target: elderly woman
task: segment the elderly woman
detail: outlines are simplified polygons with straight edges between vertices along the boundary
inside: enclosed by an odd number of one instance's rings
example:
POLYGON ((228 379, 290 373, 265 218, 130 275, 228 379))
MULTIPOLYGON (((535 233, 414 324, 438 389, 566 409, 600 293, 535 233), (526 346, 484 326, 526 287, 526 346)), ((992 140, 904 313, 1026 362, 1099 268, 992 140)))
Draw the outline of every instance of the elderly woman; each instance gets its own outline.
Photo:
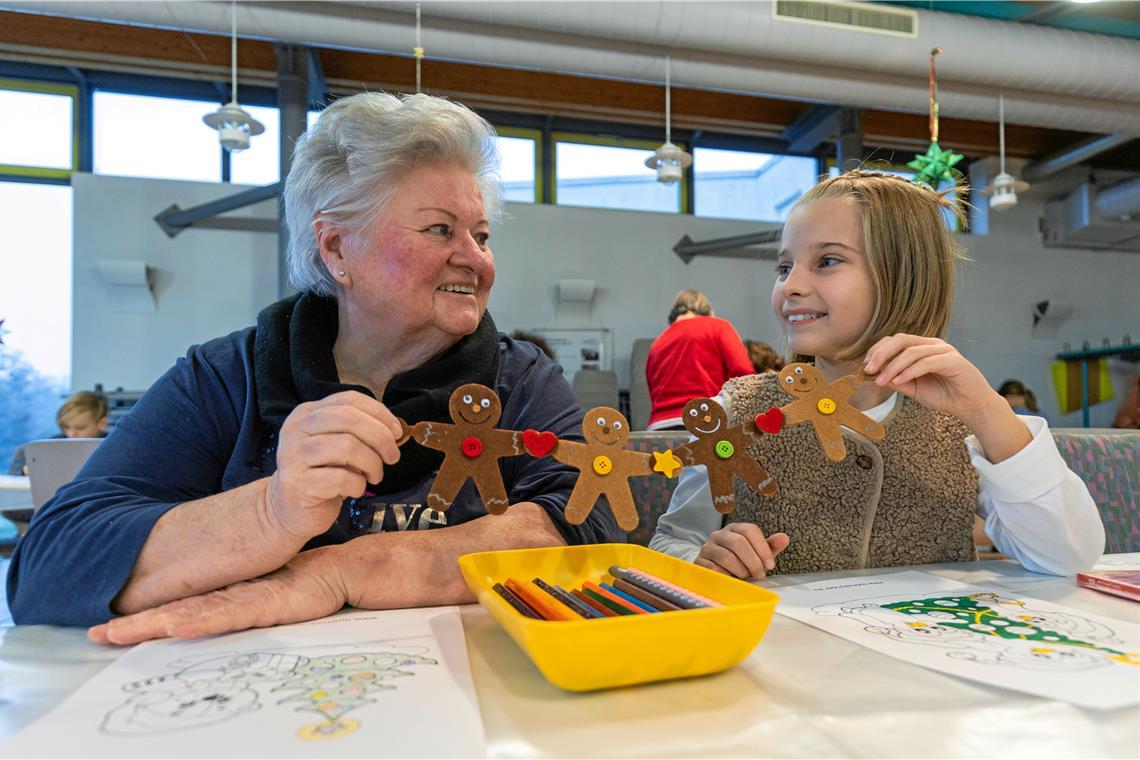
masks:
POLYGON ((496 389, 502 401, 501 428, 547 430, 573 439, 583 416, 557 366, 536 348, 498 333, 485 307, 496 273, 489 243, 491 220, 498 209, 496 143, 491 125, 466 108, 440 98, 367 93, 338 100, 298 142, 285 190, 291 280, 301 293, 265 308, 255 326, 193 348, 147 392, 69 486, 38 512, 12 560, 8 591, 15 622, 92 625, 88 636, 98 642, 127 644, 158 637, 187 637, 313 619, 349 606, 375 609, 471 602, 455 561, 463 552, 614 540, 619 536, 610 510, 601 504, 582 525, 569 525, 562 513, 577 473, 551 460, 519 456, 499 460, 511 506, 502 516, 489 516, 469 482, 446 511, 429 508, 426 497, 442 456, 411 441, 399 447, 400 421, 449 420, 449 394, 462 383, 480 383, 496 389))

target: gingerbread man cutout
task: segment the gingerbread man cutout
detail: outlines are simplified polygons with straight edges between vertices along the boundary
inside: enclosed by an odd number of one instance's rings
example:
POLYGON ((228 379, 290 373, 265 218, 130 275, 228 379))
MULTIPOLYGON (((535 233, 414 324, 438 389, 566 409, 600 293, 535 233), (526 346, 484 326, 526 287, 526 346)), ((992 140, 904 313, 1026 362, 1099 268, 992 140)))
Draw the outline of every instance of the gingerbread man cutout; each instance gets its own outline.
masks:
POLYGON ((838 462, 843 460, 847 453, 840 426, 845 426, 871 440, 881 440, 885 434, 884 426, 868 417, 849 403, 849 399, 863 381, 856 375, 845 376, 827 385, 817 367, 804 363, 792 363, 780 372, 781 389, 798 399, 781 408, 785 424, 811 423, 828 459, 838 462))
POLYGON ((703 465, 707 468, 709 483, 714 505, 719 512, 728 514, 735 508, 734 476, 739 476, 752 489, 764 495, 772 495, 777 489, 777 483, 764 468, 747 453, 747 446, 752 442, 751 437, 757 435, 750 429, 751 422, 731 427, 723 407, 711 398, 697 398, 688 402, 682 411, 682 420, 686 428, 697 439, 676 448, 675 453, 686 466, 703 465))
POLYGON ((498 465, 499 458, 524 454, 520 432, 494 429, 501 416, 501 401, 491 389, 479 384, 465 384, 457 388, 450 397, 449 408, 453 424, 425 421, 410 427, 401 420, 404 430, 403 442, 412 437, 420 444, 443 452, 445 456, 428 497, 428 506, 439 511, 447 510, 468 478, 472 478, 486 508, 491 514, 500 515, 508 508, 508 498, 498 465))
POLYGON ((583 523, 600 496, 606 495, 618 524, 623 530, 630 531, 637 527, 639 520, 628 482, 628 477, 652 475, 651 454, 624 450, 629 434, 628 421, 619 411, 608 407, 596 407, 587 412, 582 423, 584 443, 559 440, 551 455, 557 460, 581 471, 566 507, 565 516, 570 524, 583 523))

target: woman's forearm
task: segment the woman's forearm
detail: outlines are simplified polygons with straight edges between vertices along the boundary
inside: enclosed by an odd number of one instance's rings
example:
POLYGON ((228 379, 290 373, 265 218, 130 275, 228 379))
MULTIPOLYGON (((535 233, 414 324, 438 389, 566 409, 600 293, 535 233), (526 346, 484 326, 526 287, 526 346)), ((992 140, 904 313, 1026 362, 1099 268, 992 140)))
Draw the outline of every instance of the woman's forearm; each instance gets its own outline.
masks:
POLYGON ((392 532, 361 537, 338 547, 340 572, 352 606, 365 609, 384 609, 469 603, 475 600, 462 578, 457 562, 460 556, 471 552, 566 545, 564 539, 542 507, 529 501, 511 506, 503 515, 487 516, 451 527, 425 531, 392 532))
POLYGON ((158 520, 146 541, 127 583, 111 605, 119 614, 128 614, 260 576, 278 569, 296 555, 303 545, 271 522, 265 500, 268 477, 231 490, 180 505, 170 510, 158 520))

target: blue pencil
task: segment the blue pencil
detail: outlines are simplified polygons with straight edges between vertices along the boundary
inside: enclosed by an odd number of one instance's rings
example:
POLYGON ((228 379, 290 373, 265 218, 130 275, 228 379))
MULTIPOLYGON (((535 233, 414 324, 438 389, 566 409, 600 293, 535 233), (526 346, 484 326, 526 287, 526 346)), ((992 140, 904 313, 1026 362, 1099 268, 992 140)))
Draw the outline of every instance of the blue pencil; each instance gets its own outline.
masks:
POLYGON ((651 613, 657 613, 661 611, 632 596, 629 594, 616 588, 610 584, 604 583, 599 583, 601 587, 627 601, 651 613))

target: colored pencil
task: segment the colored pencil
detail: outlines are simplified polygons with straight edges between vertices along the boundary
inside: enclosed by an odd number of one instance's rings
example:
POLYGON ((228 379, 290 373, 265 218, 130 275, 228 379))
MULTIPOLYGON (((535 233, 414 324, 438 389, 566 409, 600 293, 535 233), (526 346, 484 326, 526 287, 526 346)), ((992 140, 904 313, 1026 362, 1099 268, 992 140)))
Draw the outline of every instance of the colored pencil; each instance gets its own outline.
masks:
POLYGON ((648 613, 655 614, 659 612, 656 608, 633 596, 617 588, 610 584, 604 582, 599 584, 600 587, 612 593, 627 602, 641 608, 648 613))
POLYGON ((602 596, 612 602, 621 606, 635 614, 643 615, 649 613, 644 609, 625 600, 600 586, 589 581, 583 582, 583 589, 587 591, 592 591, 602 596))
POLYGON ((539 577, 533 578, 533 583, 554 598, 576 612, 582 617, 587 619, 603 617, 600 613, 571 596, 559 587, 549 584, 539 577))
POLYGON ((523 583, 509 577, 505 582, 506 587, 517 594, 525 603, 541 615, 544 620, 555 621, 576 620, 581 618, 577 614, 557 601, 541 592, 536 586, 523 583))
POLYGON ((499 583, 495 583, 493 589, 519 613, 529 618, 538 619, 542 619, 542 617, 532 609, 520 598, 513 592, 499 583))
POLYGON ((668 601, 630 583, 620 578, 616 578, 613 583, 614 587, 628 594, 637 598, 660 611, 675 611, 684 609, 668 601))
POLYGON ((590 607, 599 613, 602 617, 616 617, 620 614, 615 612, 599 602, 589 597, 581 591, 576 589, 571 589, 570 594, 584 604, 590 607))

